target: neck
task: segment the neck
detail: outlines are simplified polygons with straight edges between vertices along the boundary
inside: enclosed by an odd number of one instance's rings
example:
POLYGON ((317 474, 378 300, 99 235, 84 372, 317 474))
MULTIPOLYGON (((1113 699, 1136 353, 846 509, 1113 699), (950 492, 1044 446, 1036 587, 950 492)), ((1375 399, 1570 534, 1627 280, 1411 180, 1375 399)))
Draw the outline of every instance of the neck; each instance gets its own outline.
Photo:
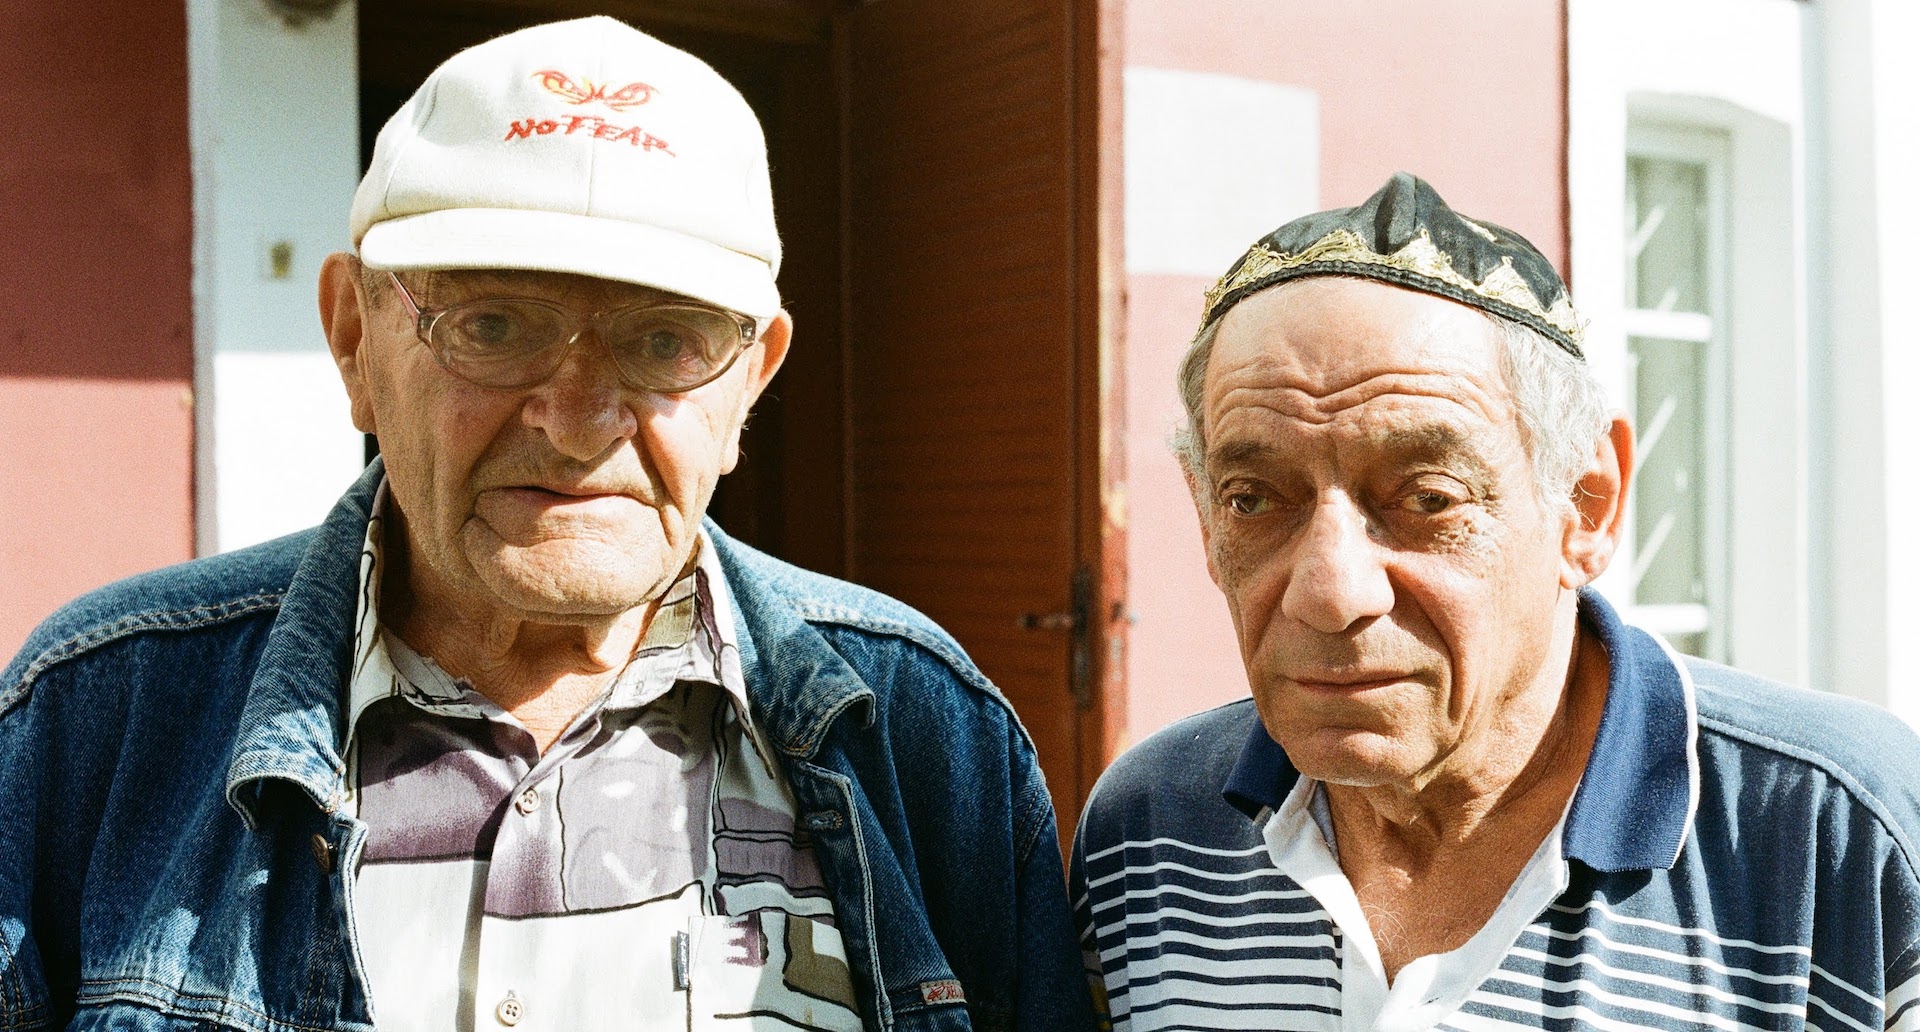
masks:
POLYGON ((411 564, 403 533, 390 534, 380 592, 381 622, 409 646, 453 676, 464 680, 527 727, 544 752, 633 657, 658 606, 658 600, 610 616, 528 613, 471 601, 424 563, 411 564))
POLYGON ((1531 851, 1560 818, 1587 765, 1605 698, 1608 667, 1604 649, 1580 627, 1571 605, 1556 623, 1552 646, 1540 675, 1501 703, 1504 712, 1474 740, 1464 741, 1433 768, 1408 782, 1364 787, 1327 784, 1328 800, 1344 859, 1351 845, 1368 854, 1396 856, 1410 870, 1424 869, 1440 854, 1458 855, 1482 842, 1531 851))

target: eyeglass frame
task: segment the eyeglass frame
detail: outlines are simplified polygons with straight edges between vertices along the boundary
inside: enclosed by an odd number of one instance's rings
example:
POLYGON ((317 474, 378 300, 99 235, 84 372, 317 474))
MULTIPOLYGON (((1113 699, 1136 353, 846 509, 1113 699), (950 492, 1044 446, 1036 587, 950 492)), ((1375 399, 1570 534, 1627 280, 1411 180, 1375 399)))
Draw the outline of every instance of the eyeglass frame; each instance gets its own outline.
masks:
POLYGON ((443 316, 456 309, 471 304, 509 301, 528 302, 558 312, 573 331, 562 344, 562 348, 571 348, 588 327, 600 332, 606 319, 617 313, 657 307, 694 307, 725 316, 737 324, 742 336, 741 345, 709 376, 691 385, 666 390, 634 382, 617 360, 614 364, 624 383, 631 387, 657 394, 674 395, 690 392, 711 383, 727 373, 748 348, 759 342, 759 323, 755 318, 727 309, 692 300, 642 302, 588 313, 583 317, 554 302, 545 299, 519 296, 487 297, 436 308, 422 308, 394 270, 385 270, 413 322, 416 335, 444 370, 466 382, 491 390, 522 390, 545 383, 557 372, 565 357, 543 376, 528 383, 507 387, 490 385, 474 380, 450 366, 431 336, 433 328, 443 316))

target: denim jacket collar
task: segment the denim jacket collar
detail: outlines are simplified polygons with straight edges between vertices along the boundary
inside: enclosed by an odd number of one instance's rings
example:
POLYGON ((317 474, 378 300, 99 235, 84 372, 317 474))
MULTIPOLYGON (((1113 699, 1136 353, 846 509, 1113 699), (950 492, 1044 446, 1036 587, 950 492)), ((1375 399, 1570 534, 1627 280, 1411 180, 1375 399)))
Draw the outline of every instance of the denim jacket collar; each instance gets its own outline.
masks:
POLYGON ((361 548, 374 494, 384 472, 383 461, 376 459, 330 512, 299 563, 246 696, 227 778, 226 797, 250 827, 257 827, 260 790, 267 779, 281 779, 297 785, 328 815, 336 814, 345 801, 345 768, 340 747, 345 692, 350 666, 361 548))
MULTIPOLYGON (((268 778, 292 782, 331 816, 345 804, 345 767, 341 752, 345 691, 350 668, 360 555, 375 493, 385 469, 377 457, 325 519, 298 567, 248 692, 227 775, 226 797, 251 828, 257 826, 260 789, 268 778)), ((748 693, 771 743, 793 757, 811 758, 837 716, 858 705, 863 728, 871 724, 874 693, 808 622, 794 595, 801 586, 786 583, 782 571, 755 567, 726 534, 709 520, 705 526, 726 573, 733 602, 748 693)))
POLYGON ((792 591, 798 586, 785 584, 781 571, 764 568, 748 569, 749 559, 717 525, 708 520, 705 526, 724 568, 735 609, 735 618, 749 695, 772 743, 792 757, 812 758, 829 728, 841 714, 858 705, 861 727, 871 727, 875 693, 807 620, 792 591))

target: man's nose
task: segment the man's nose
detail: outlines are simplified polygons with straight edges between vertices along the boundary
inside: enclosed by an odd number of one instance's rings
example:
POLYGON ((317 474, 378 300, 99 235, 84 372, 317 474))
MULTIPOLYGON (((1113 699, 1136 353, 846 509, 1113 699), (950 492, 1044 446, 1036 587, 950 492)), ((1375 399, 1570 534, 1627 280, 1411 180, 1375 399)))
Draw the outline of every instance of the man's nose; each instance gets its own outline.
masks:
POLYGON ((638 431, 638 418, 633 408, 634 392, 624 383, 609 351, 590 332, 572 342, 562 363, 550 378, 533 389, 522 407, 522 422, 544 433, 557 452, 582 462, 600 455, 616 442, 631 437, 638 431))
POLYGON ((1337 496, 1319 501, 1300 536, 1292 543, 1295 551, 1281 607, 1284 616, 1326 634, 1342 633, 1361 621, 1385 615, 1393 609, 1393 589, 1385 567, 1383 547, 1374 539, 1367 514, 1349 498, 1337 496))

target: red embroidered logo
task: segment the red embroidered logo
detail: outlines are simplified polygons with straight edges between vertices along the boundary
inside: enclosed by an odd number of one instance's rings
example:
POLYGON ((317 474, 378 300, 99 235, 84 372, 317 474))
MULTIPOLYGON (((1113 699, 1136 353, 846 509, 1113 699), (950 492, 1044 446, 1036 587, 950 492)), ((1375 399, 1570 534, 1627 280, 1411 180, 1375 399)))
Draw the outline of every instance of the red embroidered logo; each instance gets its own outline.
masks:
POLYGON ((558 70, 548 69, 535 72, 532 77, 538 81, 542 87, 571 104, 582 105, 597 101, 616 111, 621 111, 647 103, 656 90, 644 82, 634 82, 615 88, 588 80, 578 85, 568 76, 558 70))
POLYGON ((946 979, 921 983, 920 988, 924 1004, 951 1003, 965 1003, 964 989, 958 980, 946 979))
POLYGON ((646 151, 656 151, 671 156, 677 156, 669 147, 668 143, 636 126, 624 126, 609 122, 597 116, 574 115, 556 119, 528 118, 509 123, 503 140, 530 139, 536 136, 565 135, 586 132, 592 139, 616 143, 623 142, 646 151))

